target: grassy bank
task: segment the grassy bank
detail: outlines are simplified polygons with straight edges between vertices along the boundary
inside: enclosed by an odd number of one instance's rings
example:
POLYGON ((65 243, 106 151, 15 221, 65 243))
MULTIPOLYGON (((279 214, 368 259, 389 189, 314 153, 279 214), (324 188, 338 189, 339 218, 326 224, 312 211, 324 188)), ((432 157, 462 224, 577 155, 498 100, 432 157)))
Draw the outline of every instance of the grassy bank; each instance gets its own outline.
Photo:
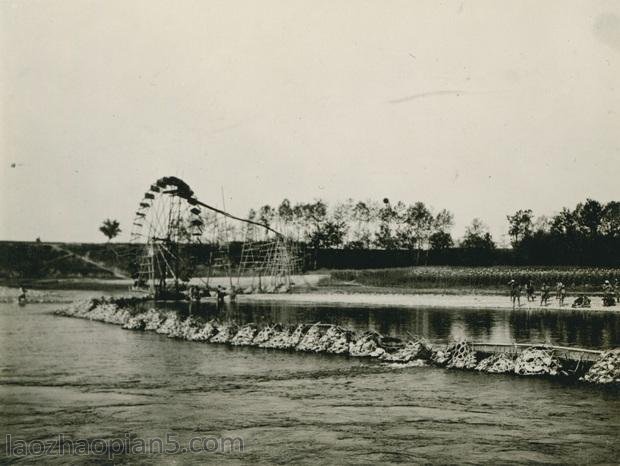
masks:
POLYGON ((588 292, 599 291, 604 280, 620 280, 620 269, 567 267, 513 267, 505 266, 483 267, 464 267, 443 266, 439 267, 413 267, 389 269, 359 270, 342 270, 332 271, 329 279, 320 284, 328 286, 351 284, 374 287, 422 289, 478 289, 505 290, 509 281, 514 279, 523 285, 530 279, 538 289, 544 282, 551 286, 560 281, 571 290, 588 291, 588 292))
MULTIPOLYGON (((4 280, 37 279, 72 278, 91 277, 102 278, 113 277, 113 273, 79 258, 71 248, 79 248, 79 245, 56 243, 8 242, 0 242, 0 279, 4 280)), ((99 249, 103 250, 107 245, 100 245, 99 249)), ((107 262, 111 264, 112 260, 107 262)))

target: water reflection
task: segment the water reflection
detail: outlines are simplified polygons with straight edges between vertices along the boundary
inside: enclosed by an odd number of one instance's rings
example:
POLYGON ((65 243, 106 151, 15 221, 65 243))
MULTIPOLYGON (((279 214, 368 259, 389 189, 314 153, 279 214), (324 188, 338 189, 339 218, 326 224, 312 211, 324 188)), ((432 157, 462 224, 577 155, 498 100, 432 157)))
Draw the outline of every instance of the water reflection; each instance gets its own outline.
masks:
MULTIPOLYGON (((478 342, 501 343, 519 342, 548 343, 589 348, 606 348, 620 346, 620 316, 612 312, 573 310, 556 311, 552 310, 482 310, 382 308, 273 302, 254 303, 227 303, 220 309, 213 303, 188 304, 184 303, 157 303, 157 308, 173 310, 184 316, 191 315, 206 319, 216 318, 225 321, 234 321, 241 324, 252 322, 260 324, 276 323, 291 324, 320 322, 336 324, 359 331, 375 330, 383 334, 402 338, 414 335, 422 336, 433 342, 445 342, 451 339, 464 338, 478 342)), ((146 308, 154 303, 145 303, 146 308)))

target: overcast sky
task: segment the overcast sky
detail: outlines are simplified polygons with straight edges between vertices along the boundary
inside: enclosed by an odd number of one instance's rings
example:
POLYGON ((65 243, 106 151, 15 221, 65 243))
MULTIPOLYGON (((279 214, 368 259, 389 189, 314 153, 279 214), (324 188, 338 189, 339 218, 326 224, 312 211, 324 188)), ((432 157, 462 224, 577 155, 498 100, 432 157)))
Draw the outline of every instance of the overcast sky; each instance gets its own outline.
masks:
POLYGON ((620 1, 608 1, 343 1, 218 1, 2 0, 0 27, 0 239, 29 240, 103 241, 98 226, 105 217, 119 218, 127 240, 135 208, 149 184, 164 174, 181 176, 203 201, 221 205, 222 186, 228 210, 244 216, 250 207, 279 203, 285 196, 294 201, 361 199, 419 201, 455 212, 457 236, 474 217, 482 217, 498 241, 507 229, 505 216, 520 208, 532 208, 536 214, 550 214, 590 197, 605 201, 620 198, 620 1))

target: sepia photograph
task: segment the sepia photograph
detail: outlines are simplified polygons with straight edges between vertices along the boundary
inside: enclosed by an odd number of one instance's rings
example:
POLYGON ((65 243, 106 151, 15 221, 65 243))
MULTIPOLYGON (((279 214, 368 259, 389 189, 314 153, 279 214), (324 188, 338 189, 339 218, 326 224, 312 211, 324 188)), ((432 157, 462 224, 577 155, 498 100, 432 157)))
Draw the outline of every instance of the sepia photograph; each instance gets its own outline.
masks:
POLYGON ((620 464, 620 3, 616 0, 384 0, 0 0, 0 464, 324 465, 455 464, 620 464))

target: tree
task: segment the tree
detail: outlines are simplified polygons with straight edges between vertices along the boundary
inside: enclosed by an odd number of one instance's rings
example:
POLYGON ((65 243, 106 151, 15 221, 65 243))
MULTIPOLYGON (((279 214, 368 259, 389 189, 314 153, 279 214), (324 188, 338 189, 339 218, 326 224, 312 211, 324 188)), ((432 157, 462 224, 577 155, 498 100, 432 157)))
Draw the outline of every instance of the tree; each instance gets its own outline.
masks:
POLYGON ((462 248, 479 249, 490 250, 495 248, 495 244, 488 230, 488 227, 478 218, 474 218, 471 225, 466 228, 466 232, 461 244, 462 248))
MULTIPOLYGON (((269 228, 272 226, 274 220, 276 215, 276 211, 271 206, 267 205, 263 205, 263 206, 259 208, 258 215, 258 222, 264 225, 269 228)), ((265 238, 268 234, 268 231, 265 229, 265 238)))
POLYGON ((454 224, 454 217, 452 213, 446 209, 442 209, 442 210, 438 212, 433 221, 433 233, 441 232, 448 233, 452 228, 454 224))
POLYGON ((430 248, 433 250, 444 250, 452 247, 454 243, 451 234, 447 232, 441 231, 437 231, 430 236, 429 239, 430 248))
POLYGON ((397 218, 397 213, 390 203, 389 198, 384 198, 382 207, 378 209, 379 231, 375 233, 375 245, 379 248, 388 250, 393 249, 397 249, 399 243, 393 232, 393 225, 397 218))
POLYGON ((601 221, 600 229, 601 233, 609 237, 620 237, 620 202, 616 201, 610 201, 605 205, 601 221))
POLYGON ((305 234, 309 242, 316 250, 326 245, 332 242, 326 238, 331 234, 323 231, 324 227, 332 228, 334 225, 328 225, 327 206, 322 200, 318 200, 313 203, 303 204, 301 207, 305 230, 305 234))
POLYGON ((370 225, 373 221, 377 210, 370 201, 366 202, 358 201, 353 207, 351 213, 351 221, 353 230, 351 234, 352 238, 345 247, 352 249, 369 249, 371 245, 371 235, 370 225))
POLYGON ((294 217, 292 208, 289 200, 285 198, 279 206, 277 210, 277 214, 280 225, 284 227, 283 230, 288 230, 293 221, 294 217))
POLYGON ((544 215, 541 215, 536 218, 534 222, 533 229, 535 233, 549 233, 552 225, 552 221, 549 217, 544 215))
POLYGON ((512 245, 516 247, 520 241, 531 235, 533 227, 533 213, 531 209, 519 210, 513 215, 507 217, 509 224, 508 234, 513 238, 512 245))
POLYGON ((344 224, 346 227, 347 233, 342 239, 343 243, 349 241, 349 233, 351 226, 354 222, 354 207, 355 205, 353 199, 350 198, 343 202, 338 202, 334 207, 332 211, 331 217, 335 222, 344 224))
POLYGON ((425 246, 431 233, 434 220, 433 215, 423 202, 416 202, 414 205, 407 207, 402 217, 405 228, 404 233, 402 229, 399 236, 402 242, 402 246, 410 249, 417 248, 422 250, 425 246))
POLYGON ((451 230, 454 224, 454 217, 452 213, 445 209, 441 209, 434 218, 432 224, 432 234, 430 235, 428 240, 430 249, 435 250, 444 250, 453 247, 454 242, 449 230, 451 230))
POLYGON ((577 231, 578 226, 577 222, 576 217, 571 210, 567 208, 563 208, 559 213, 554 216, 551 222, 551 233, 558 235, 574 235, 577 231))
POLYGON ((102 225, 99 229, 108 239, 110 241, 121 233, 120 224, 117 220, 105 219, 102 225))
POLYGON ((297 203, 292 207, 293 222, 296 232, 297 240, 300 241, 303 233, 305 236, 306 228, 304 212, 304 204, 297 203))
POLYGON ((328 220, 322 225, 320 229, 317 229, 312 232, 309 238, 311 244, 316 248, 332 248, 341 246, 347 231, 347 225, 343 222, 328 220))
POLYGON ((603 207, 597 200, 587 199, 585 203, 579 203, 575 210, 575 215, 578 226, 581 232, 590 236, 595 236, 599 233, 599 229, 602 221, 603 213, 603 207))

